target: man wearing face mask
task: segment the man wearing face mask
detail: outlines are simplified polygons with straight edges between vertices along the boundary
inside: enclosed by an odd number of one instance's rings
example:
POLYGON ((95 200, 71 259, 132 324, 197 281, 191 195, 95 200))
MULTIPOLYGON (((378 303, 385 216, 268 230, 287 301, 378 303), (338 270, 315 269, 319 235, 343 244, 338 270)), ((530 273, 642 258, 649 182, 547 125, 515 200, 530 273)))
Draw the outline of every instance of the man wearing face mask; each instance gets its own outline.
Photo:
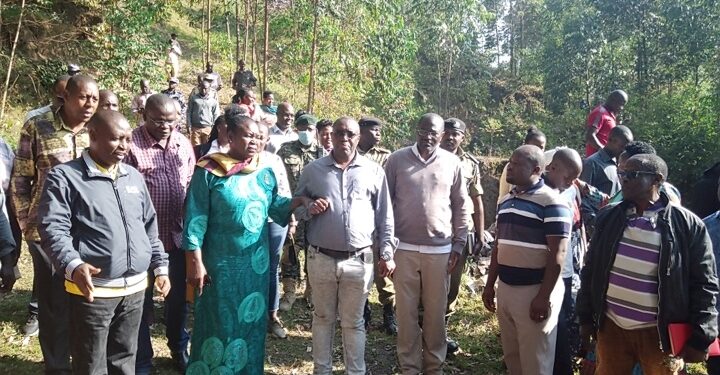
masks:
MULTIPOLYGON (((317 118, 309 114, 305 114, 294 120, 298 135, 298 139, 294 141, 285 143, 281 146, 277 153, 285 165, 291 191, 296 191, 298 182, 303 169, 311 162, 323 156, 322 148, 316 142, 316 130, 317 118)), ((296 252, 306 248, 305 237, 305 222, 299 223, 293 216, 289 224, 288 233, 281 261, 281 274, 284 293, 279 306, 281 311, 289 311, 295 303, 297 282, 300 278, 300 268, 296 252)), ((305 293, 309 303, 309 283, 305 293)))

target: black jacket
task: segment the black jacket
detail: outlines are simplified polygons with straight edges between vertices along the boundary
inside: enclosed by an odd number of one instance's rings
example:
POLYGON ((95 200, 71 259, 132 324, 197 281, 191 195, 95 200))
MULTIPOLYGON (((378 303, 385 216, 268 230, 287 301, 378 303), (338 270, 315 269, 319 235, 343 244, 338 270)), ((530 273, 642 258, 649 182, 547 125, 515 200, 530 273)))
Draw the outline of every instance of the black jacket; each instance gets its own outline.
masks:
POLYGON ((38 227, 43 249, 52 259, 56 268, 65 273, 67 279, 71 276, 66 268, 82 260, 102 270, 92 279, 96 285, 115 280, 128 278, 151 270, 157 275, 167 275, 168 258, 158 237, 156 214, 142 175, 132 167, 121 163, 116 181, 99 171, 85 150, 81 157, 53 168, 48 175, 40 201, 39 210, 40 223, 38 227))
MULTIPOLYGON (((657 225, 661 228, 661 241, 658 274, 658 291, 659 295, 658 308, 658 330, 660 338, 660 349, 670 352, 668 329, 668 323, 690 323, 693 331, 687 344, 703 352, 718 335, 717 314, 715 302, 718 291, 718 281, 711 242, 702 220, 686 209, 670 202, 664 192, 660 197, 666 204, 666 208, 659 213, 657 225)), ((617 249, 627 223, 627 209, 631 207, 632 202, 624 201, 616 205, 607 207, 599 213, 595 230, 586 258, 586 264, 581 273, 581 287, 578 295, 576 309, 581 324, 590 324, 601 329, 605 318, 607 289, 610 272, 614 262, 617 249)))

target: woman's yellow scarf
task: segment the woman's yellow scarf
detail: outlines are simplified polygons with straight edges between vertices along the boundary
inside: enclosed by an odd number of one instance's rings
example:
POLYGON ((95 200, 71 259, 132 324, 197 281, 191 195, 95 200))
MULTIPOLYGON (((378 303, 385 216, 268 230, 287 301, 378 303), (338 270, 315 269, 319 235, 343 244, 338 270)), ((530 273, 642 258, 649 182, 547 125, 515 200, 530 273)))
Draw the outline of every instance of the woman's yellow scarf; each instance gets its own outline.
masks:
POLYGON ((239 173, 248 174, 257 170, 260 164, 260 158, 258 153, 253 157, 243 161, 240 161, 229 156, 225 153, 213 153, 200 158, 196 165, 219 177, 228 177, 239 173))

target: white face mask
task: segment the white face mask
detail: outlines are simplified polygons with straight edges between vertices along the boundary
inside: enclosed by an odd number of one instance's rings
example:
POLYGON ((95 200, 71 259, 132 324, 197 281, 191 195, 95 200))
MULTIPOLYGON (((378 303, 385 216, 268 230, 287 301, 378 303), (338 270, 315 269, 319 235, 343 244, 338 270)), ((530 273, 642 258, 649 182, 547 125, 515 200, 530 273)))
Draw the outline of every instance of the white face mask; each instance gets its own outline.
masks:
POLYGON ((307 146, 311 145, 315 136, 313 131, 298 131, 298 139, 303 145, 307 146))

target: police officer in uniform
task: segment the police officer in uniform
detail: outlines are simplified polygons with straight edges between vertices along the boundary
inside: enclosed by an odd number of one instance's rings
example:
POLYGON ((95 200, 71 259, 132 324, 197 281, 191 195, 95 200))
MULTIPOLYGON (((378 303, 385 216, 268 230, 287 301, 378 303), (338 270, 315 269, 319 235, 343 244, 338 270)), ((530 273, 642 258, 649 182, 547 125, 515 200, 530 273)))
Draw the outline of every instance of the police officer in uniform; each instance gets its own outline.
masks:
MULTIPOLYGON (((362 117, 359 122, 360 128, 360 137, 357 149, 358 153, 374 161, 383 167, 392 151, 380 147, 382 122, 378 119, 373 117, 362 117)), ((377 262, 375 262, 374 283, 378 291, 380 303, 383 305, 383 330, 390 335, 397 335, 397 325, 395 317, 395 293, 392 280, 390 278, 381 276, 377 268, 377 262)), ((366 331, 369 327, 371 319, 371 312, 369 302, 366 301, 364 313, 366 331)))
MULTIPOLYGON (((295 192, 302 171, 309 163, 323 156, 323 149, 318 144, 316 138, 316 130, 317 118, 309 114, 305 114, 295 119, 295 125, 298 136, 297 140, 282 144, 277 154, 284 163, 291 191, 295 192)), ((297 256, 299 251, 306 249, 305 232, 305 222, 298 223, 293 214, 288 230, 288 235, 286 239, 281 260, 281 276, 284 293, 280 303, 279 309, 283 311, 290 311, 295 301, 297 284, 300 279, 300 267, 297 256)), ((305 297, 310 304, 310 287, 308 282, 305 292, 305 297)))
MULTIPOLYGON (((461 278, 465 268, 465 263, 470 251, 482 246, 482 236, 484 228, 484 212, 482 200, 483 189, 480 183, 480 164, 477 158, 461 148, 466 132, 466 123, 456 118, 447 118, 444 123, 444 133, 440 147, 458 156, 461 160, 463 177, 466 182, 468 192, 473 208, 472 213, 473 225, 468 232, 468 240, 462 255, 452 273, 448 293, 448 304, 446 312, 446 326, 450 317, 454 313, 459 293, 461 278)), ((448 337, 448 355, 452 355, 459 350, 459 344, 448 337)))

